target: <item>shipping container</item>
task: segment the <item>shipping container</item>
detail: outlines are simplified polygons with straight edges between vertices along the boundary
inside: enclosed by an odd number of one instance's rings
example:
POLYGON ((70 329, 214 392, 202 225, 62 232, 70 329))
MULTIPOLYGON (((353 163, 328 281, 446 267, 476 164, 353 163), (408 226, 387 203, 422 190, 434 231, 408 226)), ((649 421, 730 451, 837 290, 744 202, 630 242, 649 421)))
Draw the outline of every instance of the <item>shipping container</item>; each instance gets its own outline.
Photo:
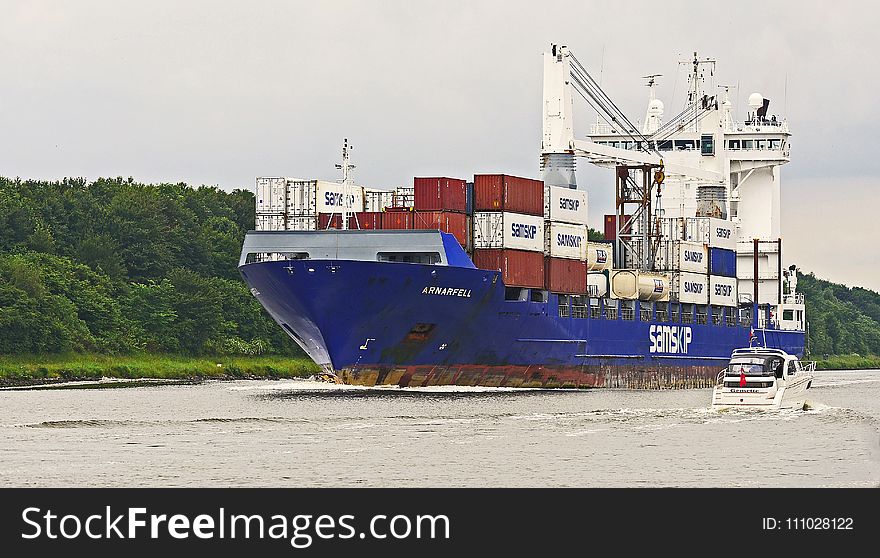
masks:
POLYGON ((543 289, 545 279, 544 272, 544 257, 542 252, 504 249, 475 249, 473 259, 475 266, 481 269, 500 271, 503 283, 507 286, 514 287, 523 287, 543 289))
POLYGON ((680 271, 706 274, 708 270, 708 259, 706 246, 702 243, 677 240, 663 240, 659 244, 655 259, 655 265, 658 270, 669 271, 680 271))
POLYGON ((709 248, 709 273, 713 275, 728 277, 736 277, 736 263, 737 257, 735 251, 721 248, 709 248))
POLYGON ((399 207, 414 208, 414 187, 397 187, 393 192, 392 207, 399 207))
POLYGON ((711 248, 715 247, 731 250, 736 250, 737 238, 735 224, 731 221, 707 217, 690 217, 686 218, 676 218, 664 219, 661 225, 661 231, 667 238, 691 241, 706 244, 711 248))
POLYGON ((466 182, 466 213, 469 215, 473 215, 474 211, 474 182, 466 182))
POLYGON ((345 186, 340 183, 316 180, 287 179, 287 215, 312 215, 337 212, 346 207, 353 212, 359 212, 364 211, 364 195, 363 188, 359 186, 345 186))
POLYGON ((737 281, 736 277, 724 277, 713 275, 709 277, 709 303, 713 305, 733 307, 737 306, 737 281))
POLYGON ((341 222, 342 224, 341 214, 337 213, 329 214, 331 213, 320 213, 318 216, 317 226, 318 230, 335 229, 342 229, 341 222))
POLYGON ((708 303, 708 294, 709 288, 707 275, 696 273, 682 272, 672 274, 672 290, 671 295, 672 299, 683 303, 704 305, 708 303))
POLYGON ((383 212, 379 211, 372 211, 370 212, 358 212, 352 218, 351 216, 350 228, 354 229, 358 228, 362 230, 375 230, 382 229, 382 224, 383 212), (357 221, 356 223, 354 222, 355 216, 357 221))
POLYGON ((465 180, 443 177, 436 177, 426 178, 417 176, 414 180, 414 209, 418 211, 448 211, 466 213, 467 207, 467 189, 465 180))
POLYGON ((587 295, 592 298, 603 298, 608 296, 608 272, 587 272, 587 295))
POLYGON ((544 252, 544 219, 538 216, 504 212, 476 212, 474 216, 474 248, 501 248, 544 252))
POLYGON ((499 174, 491 175, 474 175, 474 208, 475 212, 488 211, 501 211, 531 215, 544 216, 544 186, 543 181, 499 174))
POLYGON ((613 246, 609 243, 587 242, 587 259, 588 271, 603 271, 610 270, 613 265, 613 246))
POLYGON ((316 230, 317 224, 317 216, 311 215, 307 216, 295 215, 291 216, 289 215, 286 219, 286 230, 290 231, 307 230, 316 230))
POLYGON ((550 221, 545 223, 545 253, 553 258, 566 258, 584 261, 587 259, 587 225, 581 225, 550 221))
POLYGON ((565 187, 549 186, 545 188, 544 199, 545 206, 544 215, 546 220, 584 225, 588 224, 588 216, 587 191, 573 189, 565 187))
POLYGON ((367 188, 364 188, 364 212, 380 212, 387 207, 393 206, 394 196, 394 192, 389 190, 383 190, 367 188))
POLYGON ((260 231, 281 231, 285 230, 285 222, 286 220, 284 215, 266 214, 257 214, 255 217, 255 230, 260 231))
POLYGON ((610 273, 610 291, 613 298, 648 301, 668 301, 670 293, 670 280, 668 275, 664 274, 631 270, 615 270, 610 273))
POLYGON ((412 229, 414 222, 414 213, 408 210, 398 211, 392 211, 386 210, 382 217, 382 229, 412 229))
MULTIPOLYGON (((604 226, 604 237, 605 241, 612 242, 616 240, 617 236, 617 215, 605 215, 604 226)), ((623 223, 629 223, 630 227, 627 227, 627 231, 631 227, 632 215, 626 215, 623 219, 623 223)))
POLYGON ((282 214, 286 212, 287 198, 287 182, 285 178, 277 177, 261 177, 256 179, 255 198, 256 202, 255 209, 257 214, 282 214))
POLYGON ((438 230, 452 234, 464 248, 468 246, 468 221, 467 216, 463 213, 444 211, 415 211, 413 229, 427 229, 438 230))
POLYGON ((545 288, 550 291, 558 293, 573 294, 584 294, 586 291, 586 285, 587 273, 585 261, 563 258, 546 257, 545 260, 545 288))

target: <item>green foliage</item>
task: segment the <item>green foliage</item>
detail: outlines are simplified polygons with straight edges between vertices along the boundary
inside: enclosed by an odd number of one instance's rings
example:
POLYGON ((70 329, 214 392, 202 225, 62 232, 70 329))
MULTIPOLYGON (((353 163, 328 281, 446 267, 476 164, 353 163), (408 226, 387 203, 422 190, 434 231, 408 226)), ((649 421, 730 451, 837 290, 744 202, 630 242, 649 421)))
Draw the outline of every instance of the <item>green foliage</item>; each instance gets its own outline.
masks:
POLYGON ((601 232, 590 227, 588 227, 588 240, 591 241, 603 242, 606 240, 603 232, 601 232))
POLYGON ((90 182, 78 178, 51 182, 0 179, 0 354, 51 353, 72 351, 123 355, 138 352, 232 355, 302 354, 252 296, 237 272, 238 256, 245 233, 254 226, 254 196, 249 190, 225 192, 215 187, 190 188, 184 184, 145 185, 121 177, 90 182))
POLYGON ((829 355, 880 355, 880 294, 860 287, 851 288, 819 279, 812 273, 805 275, 799 273, 798 290, 804 293, 809 330, 808 345, 811 355, 818 357, 829 355))

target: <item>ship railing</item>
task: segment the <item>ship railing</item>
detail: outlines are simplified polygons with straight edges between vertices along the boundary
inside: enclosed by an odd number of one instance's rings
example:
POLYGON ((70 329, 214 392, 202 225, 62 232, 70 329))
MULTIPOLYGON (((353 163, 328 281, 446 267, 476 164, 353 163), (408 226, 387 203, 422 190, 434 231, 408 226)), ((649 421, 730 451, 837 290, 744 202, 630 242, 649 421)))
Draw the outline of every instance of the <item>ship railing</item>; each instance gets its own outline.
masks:
POLYGON ((635 309, 628 307, 622 307, 620 311, 622 320, 633 321, 635 316, 635 309))
POLYGON ((727 368, 723 369, 717 374, 716 379, 716 385, 721 385, 726 374, 727 370, 727 368))
POLYGON ((807 372, 815 372, 817 365, 817 361, 808 361, 806 362, 801 362, 801 370, 807 372))
POLYGON ((590 318, 594 319, 598 319, 601 318, 601 307, 597 305, 591 305, 590 308, 589 312, 590 318))
POLYGON ((696 315, 696 323, 699 324, 706 325, 707 323, 707 314, 704 312, 697 312, 696 315))

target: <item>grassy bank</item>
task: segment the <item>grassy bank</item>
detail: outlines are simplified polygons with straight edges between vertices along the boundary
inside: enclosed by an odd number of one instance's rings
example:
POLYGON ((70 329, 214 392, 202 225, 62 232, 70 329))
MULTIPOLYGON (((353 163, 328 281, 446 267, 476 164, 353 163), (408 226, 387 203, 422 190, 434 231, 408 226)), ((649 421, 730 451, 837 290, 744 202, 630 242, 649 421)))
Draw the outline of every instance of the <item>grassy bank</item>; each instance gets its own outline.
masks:
POLYGON ((16 385, 57 381, 94 380, 105 378, 123 378, 127 379, 152 378, 175 380, 277 378, 306 377, 318 371, 318 367, 310 360, 303 358, 292 358, 273 356, 243 357, 190 357, 186 356, 146 354, 115 356, 84 354, 63 354, 59 355, 0 355, 0 385, 16 385))
POLYGON ((813 357, 809 360, 817 360, 817 369, 824 370, 874 369, 880 369, 880 356, 875 356, 871 355, 865 356, 854 354, 849 355, 830 355, 826 357, 813 357))

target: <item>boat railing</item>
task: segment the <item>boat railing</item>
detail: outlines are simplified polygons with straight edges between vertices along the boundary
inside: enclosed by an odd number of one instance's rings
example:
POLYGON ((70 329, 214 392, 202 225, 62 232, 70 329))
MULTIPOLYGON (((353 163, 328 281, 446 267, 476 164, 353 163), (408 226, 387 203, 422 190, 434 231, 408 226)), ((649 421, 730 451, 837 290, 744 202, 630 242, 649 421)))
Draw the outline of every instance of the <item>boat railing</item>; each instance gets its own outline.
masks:
POLYGON ((816 371, 817 361, 808 361, 806 362, 801 362, 801 371, 808 372, 812 372, 816 371))
POLYGON ((726 374, 727 370, 726 368, 720 371, 716 377, 716 385, 721 385, 726 374))

